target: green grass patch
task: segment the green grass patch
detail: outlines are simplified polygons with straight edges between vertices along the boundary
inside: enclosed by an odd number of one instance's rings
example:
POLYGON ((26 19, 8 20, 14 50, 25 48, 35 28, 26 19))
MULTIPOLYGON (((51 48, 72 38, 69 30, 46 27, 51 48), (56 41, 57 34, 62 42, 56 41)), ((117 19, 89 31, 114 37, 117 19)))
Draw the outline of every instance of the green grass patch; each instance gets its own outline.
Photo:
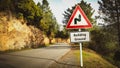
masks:
MULTIPOLYGON (((83 53, 83 65, 84 63, 83 68, 116 68, 116 67, 104 59, 99 55, 93 51, 91 50, 90 50, 86 49, 88 50, 84 49, 82 53, 83 53)), ((80 51, 79 50, 75 50, 74 54, 76 55, 78 62, 79 64, 80 62, 80 51)))

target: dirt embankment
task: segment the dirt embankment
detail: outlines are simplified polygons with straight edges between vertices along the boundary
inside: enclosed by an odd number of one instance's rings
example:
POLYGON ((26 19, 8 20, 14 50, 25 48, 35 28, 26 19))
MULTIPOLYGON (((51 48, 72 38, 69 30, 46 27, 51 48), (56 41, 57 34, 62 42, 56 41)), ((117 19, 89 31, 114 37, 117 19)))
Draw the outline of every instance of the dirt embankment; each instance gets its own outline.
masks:
POLYGON ((17 49, 27 48, 30 47, 28 48, 33 47, 37 47, 37 46, 42 44, 43 38, 43 36, 42 31, 41 31, 33 26, 30 26, 26 25, 26 23, 23 19, 19 20, 14 17, 10 16, 12 17, 10 19, 8 15, 6 14, 8 13, 2 13, 4 12, 0 13, 0 51, 10 50, 17 49))

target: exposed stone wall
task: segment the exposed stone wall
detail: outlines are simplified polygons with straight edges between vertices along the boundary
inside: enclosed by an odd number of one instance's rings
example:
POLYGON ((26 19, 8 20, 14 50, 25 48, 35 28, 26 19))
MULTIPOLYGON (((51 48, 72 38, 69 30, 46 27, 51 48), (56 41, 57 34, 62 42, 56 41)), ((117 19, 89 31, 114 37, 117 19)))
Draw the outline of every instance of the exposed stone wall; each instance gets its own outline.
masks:
POLYGON ((70 43, 70 39, 68 37, 68 39, 56 38, 55 39, 57 43, 70 43))
POLYGON ((13 17, 12 18, 11 20, 7 20, 8 16, 7 18, 7 13, 6 15, 2 13, 0 13, 0 51, 10 50, 17 49, 28 48, 32 47, 36 47, 42 44, 44 38, 43 37, 42 31, 41 31, 33 26, 27 26, 26 23, 22 23, 24 22, 13 17))

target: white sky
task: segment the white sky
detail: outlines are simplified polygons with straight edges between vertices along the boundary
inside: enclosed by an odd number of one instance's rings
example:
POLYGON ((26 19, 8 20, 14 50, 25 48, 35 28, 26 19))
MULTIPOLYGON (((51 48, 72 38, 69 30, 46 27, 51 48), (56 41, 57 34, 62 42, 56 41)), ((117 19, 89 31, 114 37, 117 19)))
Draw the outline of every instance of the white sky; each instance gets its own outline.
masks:
MULTIPOLYGON (((49 5, 53 13, 56 18, 58 23, 61 24, 62 24, 63 16, 63 14, 66 9, 71 7, 80 2, 82 0, 47 0, 49 3, 49 5)), ((87 3, 91 3, 92 8, 95 9, 95 13, 94 13, 93 17, 96 15, 98 15, 97 11, 99 7, 98 3, 96 2, 99 0, 83 0, 87 2, 87 3)), ((43 0, 34 0, 35 2, 36 3, 40 1, 40 2, 43 0)))

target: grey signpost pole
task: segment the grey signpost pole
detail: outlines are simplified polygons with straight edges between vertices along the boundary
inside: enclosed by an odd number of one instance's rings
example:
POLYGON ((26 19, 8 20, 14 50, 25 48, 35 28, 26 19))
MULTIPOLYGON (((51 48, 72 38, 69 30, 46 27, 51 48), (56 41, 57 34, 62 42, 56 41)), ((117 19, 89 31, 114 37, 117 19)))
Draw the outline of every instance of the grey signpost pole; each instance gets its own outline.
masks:
MULTIPOLYGON (((80 49, 80 64, 82 68, 83 66, 83 62, 82 51, 82 43, 81 42, 79 43, 80 49)), ((78 30, 81 31, 81 29, 78 30)))

